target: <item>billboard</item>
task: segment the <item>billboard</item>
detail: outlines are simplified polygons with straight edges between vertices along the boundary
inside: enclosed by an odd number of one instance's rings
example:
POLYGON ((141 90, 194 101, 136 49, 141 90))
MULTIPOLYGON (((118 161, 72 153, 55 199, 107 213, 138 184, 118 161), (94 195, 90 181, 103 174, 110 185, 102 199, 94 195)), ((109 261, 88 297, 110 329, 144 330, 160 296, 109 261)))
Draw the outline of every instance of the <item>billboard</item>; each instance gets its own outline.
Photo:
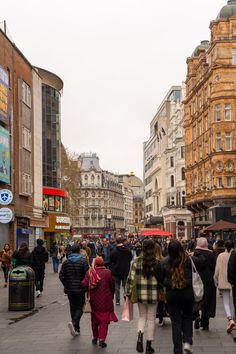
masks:
POLYGON ((7 124, 8 124, 8 119, 9 101, 9 76, 7 71, 0 66, 0 120, 7 124))
POLYGON ((0 181, 10 184, 10 138, 9 131, 8 131, 1 126, 0 127, 0 181))

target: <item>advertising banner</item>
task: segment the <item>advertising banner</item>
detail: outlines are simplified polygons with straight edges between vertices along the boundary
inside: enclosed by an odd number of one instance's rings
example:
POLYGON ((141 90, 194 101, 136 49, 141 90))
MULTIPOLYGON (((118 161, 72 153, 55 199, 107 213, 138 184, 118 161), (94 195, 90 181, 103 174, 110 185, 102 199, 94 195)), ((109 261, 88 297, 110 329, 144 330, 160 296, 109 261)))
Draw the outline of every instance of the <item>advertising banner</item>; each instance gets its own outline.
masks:
POLYGON ((9 76, 7 71, 5 70, 0 66, 0 120, 7 124, 9 123, 8 120, 9 100, 9 76))
POLYGON ((1 126, 0 127, 0 181, 10 184, 10 140, 9 131, 8 131, 1 126))

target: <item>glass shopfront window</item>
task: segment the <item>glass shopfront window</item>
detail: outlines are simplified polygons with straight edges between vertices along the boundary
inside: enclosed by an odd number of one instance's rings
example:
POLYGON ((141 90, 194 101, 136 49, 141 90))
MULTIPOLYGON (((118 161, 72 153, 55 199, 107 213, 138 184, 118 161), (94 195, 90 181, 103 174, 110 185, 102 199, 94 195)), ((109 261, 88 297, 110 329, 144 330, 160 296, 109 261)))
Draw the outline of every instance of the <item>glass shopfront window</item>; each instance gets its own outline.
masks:
POLYGON ((65 198, 60 196, 47 195, 43 195, 43 210, 46 211, 64 212, 65 212, 65 198))

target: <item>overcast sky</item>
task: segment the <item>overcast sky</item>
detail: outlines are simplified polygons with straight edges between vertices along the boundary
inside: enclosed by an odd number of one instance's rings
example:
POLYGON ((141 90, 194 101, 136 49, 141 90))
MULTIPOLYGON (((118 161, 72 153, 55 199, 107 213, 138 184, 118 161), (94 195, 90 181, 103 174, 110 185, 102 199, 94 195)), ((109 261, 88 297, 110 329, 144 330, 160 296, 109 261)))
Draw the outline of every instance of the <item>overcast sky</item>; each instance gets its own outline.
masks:
POLYGON ((186 75, 186 58, 190 55, 201 40, 210 38, 209 24, 211 20, 215 19, 220 10, 228 1, 225 0, 68 0, 9 0, 1 2, 0 21, 5 20, 15 43, 32 64, 56 73, 64 82, 62 101, 62 140, 65 146, 76 153, 95 152, 99 155, 101 167, 112 172, 127 173, 133 170, 142 179, 143 163, 142 146, 149 136, 149 125, 156 112, 158 106, 171 86, 181 84, 186 75))

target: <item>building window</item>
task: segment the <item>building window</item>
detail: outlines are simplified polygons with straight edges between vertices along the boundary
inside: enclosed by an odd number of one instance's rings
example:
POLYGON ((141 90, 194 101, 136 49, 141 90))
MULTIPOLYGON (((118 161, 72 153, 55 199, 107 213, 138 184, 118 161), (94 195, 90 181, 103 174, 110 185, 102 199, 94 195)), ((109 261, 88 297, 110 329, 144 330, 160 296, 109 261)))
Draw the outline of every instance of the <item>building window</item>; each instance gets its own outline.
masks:
POLYGON ((216 105, 215 106, 215 121, 218 122, 221 120, 221 106, 222 105, 218 104, 216 105))
POLYGON ((207 132, 208 128, 208 115, 206 115, 205 118, 205 129, 207 132))
POLYGON ((26 150, 31 151, 31 133, 27 128, 23 127, 22 134, 22 144, 23 148, 28 149, 26 150))
POLYGON ((225 132, 225 150, 227 151, 231 151, 232 149, 231 134, 231 132, 225 132))
POLYGON ((232 48, 232 65, 236 65, 236 48, 232 48))
POLYGON ((171 175, 171 187, 174 187, 174 177, 175 176, 171 175))
POLYGON ((199 135, 203 134, 202 133, 202 121, 199 121, 199 135))
POLYGON ((31 92, 30 88, 26 83, 25 81, 22 81, 22 101, 29 107, 31 107, 31 92))
POLYGON ((196 138, 196 126, 194 126, 193 129, 193 140, 197 139, 196 138))
POLYGON ((181 176, 182 180, 185 180, 185 169, 186 168, 182 167, 181 172, 181 176))
POLYGON ((226 121, 230 121, 231 119, 231 104, 225 104, 224 107, 224 118, 226 121))
POLYGON ((210 173, 207 169, 205 173, 205 177, 206 189, 209 190, 210 190, 210 173))
POLYGON ((172 155, 170 158, 170 167, 174 167, 174 158, 172 155))
POLYGON ((185 149, 184 148, 186 147, 182 146, 181 147, 181 158, 184 158, 185 156, 185 149))
POLYGON ((31 195, 31 176, 29 174, 23 173, 22 176, 22 193, 27 195, 31 195))
POLYGON ((205 142, 205 150, 207 156, 209 153, 209 146, 208 142, 205 142))
POLYGON ((228 176, 226 177, 226 181, 227 187, 231 188, 229 187, 233 187, 233 180, 232 176, 228 176))
POLYGON ((218 188, 222 188, 223 187, 222 178, 223 177, 217 177, 217 186, 218 188))
POLYGON ((202 145, 200 145, 199 148, 199 158, 202 159, 202 145))
POLYGON ((216 133, 216 151, 220 151, 221 149, 221 133, 216 133))

